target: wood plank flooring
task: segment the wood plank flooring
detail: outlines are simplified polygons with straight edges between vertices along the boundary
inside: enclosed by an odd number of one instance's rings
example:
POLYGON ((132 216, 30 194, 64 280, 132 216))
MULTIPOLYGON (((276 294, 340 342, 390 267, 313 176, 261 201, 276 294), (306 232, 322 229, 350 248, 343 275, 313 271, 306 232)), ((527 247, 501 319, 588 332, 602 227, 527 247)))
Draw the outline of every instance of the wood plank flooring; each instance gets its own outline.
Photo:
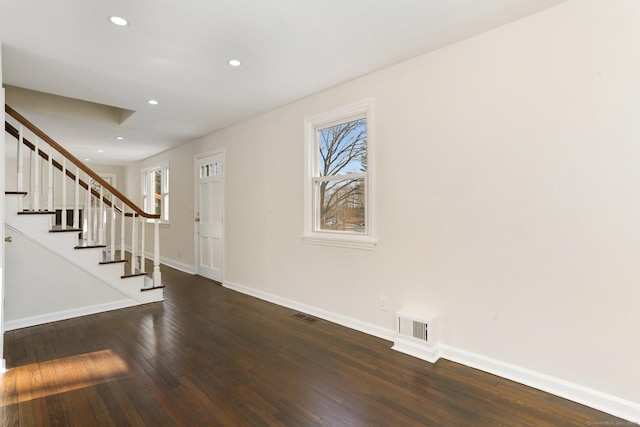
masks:
POLYGON ((0 377, 0 420, 2 426, 394 426, 518 426, 627 425, 623 420, 513 382, 445 360, 432 364, 390 350, 391 343, 325 321, 299 318, 294 311, 227 290, 216 283, 163 267, 166 301, 9 332, 5 334, 5 354, 9 370, 0 377))

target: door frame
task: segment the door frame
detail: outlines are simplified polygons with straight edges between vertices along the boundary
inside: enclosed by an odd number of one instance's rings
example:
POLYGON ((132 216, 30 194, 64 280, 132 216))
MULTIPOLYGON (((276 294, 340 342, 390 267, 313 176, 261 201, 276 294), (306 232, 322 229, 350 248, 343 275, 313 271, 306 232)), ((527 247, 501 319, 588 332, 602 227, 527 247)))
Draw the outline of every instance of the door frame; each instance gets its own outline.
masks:
POLYGON ((222 235, 221 239, 222 247, 222 283, 225 283, 226 269, 226 251, 225 247, 226 235, 226 159, 225 148, 223 147, 194 155, 193 170, 194 182, 193 191, 194 197, 193 216, 194 254, 195 254, 194 263, 195 274, 200 275, 199 263, 200 255, 198 237, 198 224, 195 220, 196 213, 200 213, 199 182, 199 170, 197 166, 199 159, 210 156, 219 154, 222 156, 223 168, 223 172, 222 201, 223 205, 222 216, 222 235))

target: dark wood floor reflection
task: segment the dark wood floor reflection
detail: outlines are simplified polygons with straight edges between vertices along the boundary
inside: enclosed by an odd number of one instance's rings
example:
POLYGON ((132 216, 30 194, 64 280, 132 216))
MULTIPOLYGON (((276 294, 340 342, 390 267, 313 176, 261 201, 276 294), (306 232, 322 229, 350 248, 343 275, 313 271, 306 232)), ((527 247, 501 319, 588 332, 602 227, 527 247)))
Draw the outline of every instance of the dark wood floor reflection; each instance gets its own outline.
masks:
POLYGON ((623 421, 577 404, 443 359, 433 365, 390 350, 391 343, 324 321, 295 317, 296 312, 234 292, 207 280, 164 267, 163 278, 167 301, 5 333, 5 353, 9 369, 0 379, 1 426, 241 426, 245 425, 282 426, 419 426, 502 425, 561 426, 623 421))

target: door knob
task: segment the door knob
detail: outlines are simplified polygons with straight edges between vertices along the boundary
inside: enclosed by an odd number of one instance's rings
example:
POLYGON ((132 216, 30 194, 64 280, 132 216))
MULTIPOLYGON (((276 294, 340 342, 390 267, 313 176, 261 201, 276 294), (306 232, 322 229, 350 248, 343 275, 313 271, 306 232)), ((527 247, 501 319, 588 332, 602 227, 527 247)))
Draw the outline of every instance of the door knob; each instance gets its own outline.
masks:
POLYGON ((5 242, 12 242, 12 237, 10 236, 8 236, 4 238, 5 242))

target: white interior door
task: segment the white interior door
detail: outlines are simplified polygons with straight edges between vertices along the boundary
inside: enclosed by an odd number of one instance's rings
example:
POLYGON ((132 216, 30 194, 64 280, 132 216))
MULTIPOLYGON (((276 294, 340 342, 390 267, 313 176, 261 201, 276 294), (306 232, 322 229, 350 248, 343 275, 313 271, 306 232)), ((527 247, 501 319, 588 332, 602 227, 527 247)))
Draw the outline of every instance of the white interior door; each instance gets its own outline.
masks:
POLYGON ((216 281, 223 282, 223 247, 224 229, 223 225, 224 201, 224 152, 217 152, 212 154, 195 157, 197 187, 196 194, 197 198, 196 211, 197 266, 198 274, 216 281))

